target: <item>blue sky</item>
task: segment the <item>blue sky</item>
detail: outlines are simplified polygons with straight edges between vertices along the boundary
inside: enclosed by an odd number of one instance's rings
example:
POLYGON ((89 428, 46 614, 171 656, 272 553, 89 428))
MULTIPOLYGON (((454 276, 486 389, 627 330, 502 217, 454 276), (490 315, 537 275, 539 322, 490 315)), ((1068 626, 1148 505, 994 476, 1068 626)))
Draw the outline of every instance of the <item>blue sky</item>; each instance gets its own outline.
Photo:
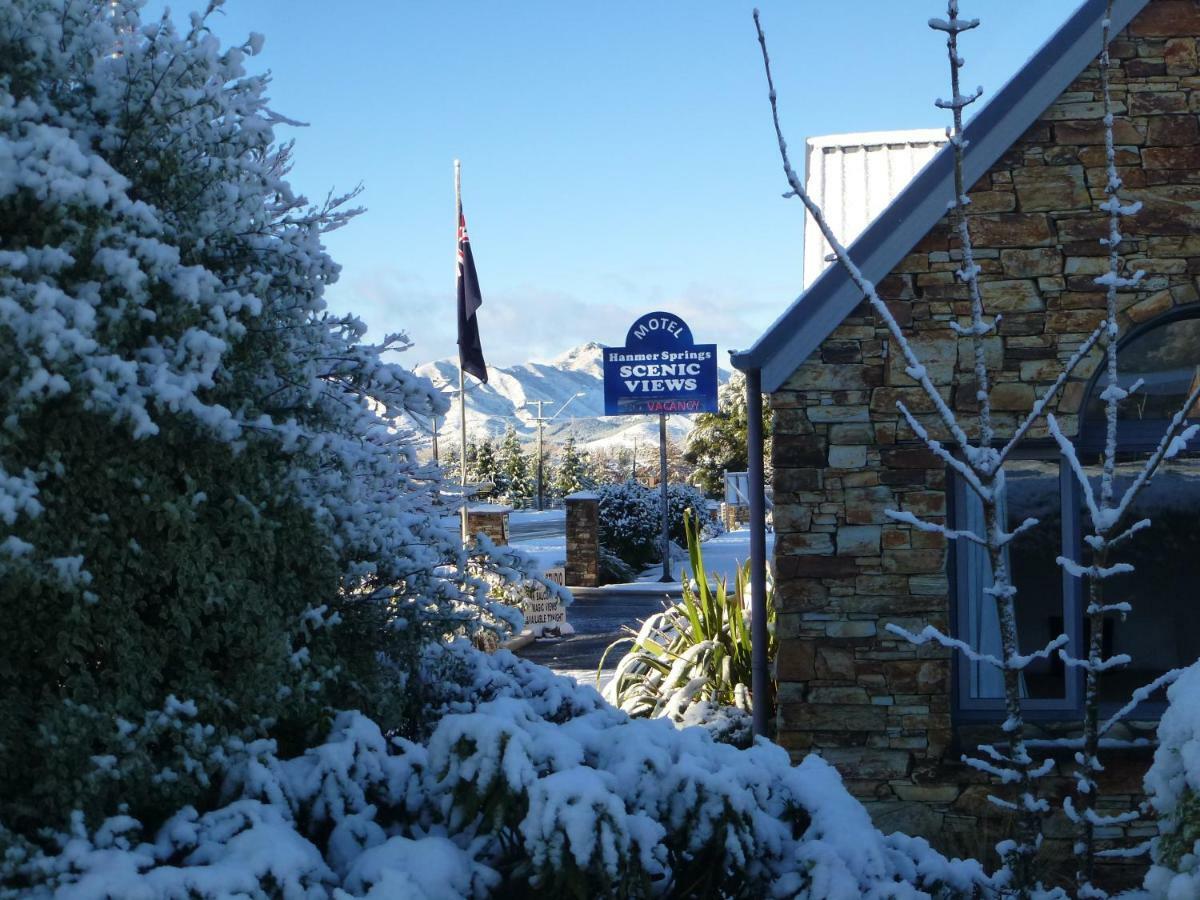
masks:
MULTIPOLYGON (((687 318, 698 341, 718 343, 721 351, 748 346, 794 298, 800 285, 803 215, 798 200, 786 201, 749 4, 722 0, 455 2, 400 0, 230 0, 213 28, 225 40, 242 40, 251 30, 266 34, 265 50, 250 65, 273 71, 272 107, 310 127, 280 131, 298 142, 293 185, 313 198, 363 182, 366 214, 327 240, 344 273, 329 295, 332 308, 361 315, 374 337, 402 329, 417 343, 406 363, 454 355, 453 158, 463 160, 464 203, 484 298, 480 314, 483 348, 492 365, 548 358, 587 340, 621 344, 628 325, 641 313, 664 307, 687 318)), ((774 63, 785 129, 794 148, 810 135, 944 125, 931 99, 947 93, 944 43, 924 23, 945 4, 912 0, 766 0, 760 4, 774 63)), ((982 27, 964 37, 965 81, 993 93, 1073 10, 1077 0, 963 0, 963 14, 982 18, 982 27)), ((181 14, 200 4, 171 4, 181 14)))

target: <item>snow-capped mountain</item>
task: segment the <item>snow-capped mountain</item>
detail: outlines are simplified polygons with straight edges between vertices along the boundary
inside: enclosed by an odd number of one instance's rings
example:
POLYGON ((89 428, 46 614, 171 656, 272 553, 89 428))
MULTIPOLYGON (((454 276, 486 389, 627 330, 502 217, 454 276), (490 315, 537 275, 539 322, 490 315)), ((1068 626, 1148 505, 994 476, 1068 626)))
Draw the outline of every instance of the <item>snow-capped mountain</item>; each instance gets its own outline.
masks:
MULTIPOLYGON (((636 445, 643 447, 658 440, 658 422, 653 416, 604 416, 602 361, 602 345, 590 341, 545 362, 531 362, 509 367, 489 367, 489 383, 481 384, 468 377, 467 425, 470 436, 501 435, 511 423, 524 440, 536 436, 536 401, 543 400, 542 415, 554 420, 545 424, 545 439, 558 444, 573 434, 578 443, 592 449, 611 449, 636 445)), ((445 418, 439 420, 439 441, 456 442, 459 428, 458 371, 457 360, 445 359, 418 365, 414 372, 430 379, 436 387, 452 396, 452 407, 445 418)), ((692 427, 690 416, 669 416, 668 433, 673 441, 683 440, 692 427)))

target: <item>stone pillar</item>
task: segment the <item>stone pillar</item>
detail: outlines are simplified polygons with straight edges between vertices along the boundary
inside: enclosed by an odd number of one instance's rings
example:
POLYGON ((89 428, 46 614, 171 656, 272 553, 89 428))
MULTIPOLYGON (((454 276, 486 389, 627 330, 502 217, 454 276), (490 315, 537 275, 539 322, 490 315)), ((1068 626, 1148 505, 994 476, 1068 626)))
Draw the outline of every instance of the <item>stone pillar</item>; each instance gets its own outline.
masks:
POLYGON ((467 506, 467 521, 468 535, 473 538, 477 534, 482 533, 498 546, 507 545, 508 517, 512 507, 481 503, 472 503, 467 506))
POLYGON ((595 587, 599 585, 599 528, 598 495, 590 492, 578 492, 565 497, 566 517, 566 555, 565 578, 567 586, 595 587))

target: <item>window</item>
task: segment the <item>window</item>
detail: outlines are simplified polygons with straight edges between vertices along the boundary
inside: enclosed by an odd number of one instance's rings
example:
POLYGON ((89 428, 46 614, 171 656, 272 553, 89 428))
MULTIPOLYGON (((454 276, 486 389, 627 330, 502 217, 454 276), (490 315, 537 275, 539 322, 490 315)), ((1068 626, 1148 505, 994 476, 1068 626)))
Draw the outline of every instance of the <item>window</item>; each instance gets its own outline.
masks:
MULTIPOLYGON (((1119 705, 1127 701, 1132 691, 1173 668, 1188 665, 1200 657, 1200 613, 1194 576, 1194 561, 1200 553, 1200 457, 1189 454, 1162 464, 1152 482, 1141 491, 1129 514, 1128 523, 1149 518, 1153 527, 1131 539, 1119 552, 1115 560, 1133 564, 1135 572, 1111 578, 1106 585, 1106 597, 1131 603, 1132 611, 1123 622, 1114 614, 1105 620, 1102 640, 1104 656, 1125 653, 1132 657, 1132 664, 1107 672, 1101 680, 1101 700, 1119 705)), ((1122 492, 1140 470, 1144 459, 1139 454, 1118 463, 1115 491, 1122 492)), ((1098 491, 1100 466, 1085 467, 1098 491)))
MULTIPOLYGON (((1127 600, 1133 609, 1125 621, 1105 621, 1103 640, 1105 655, 1129 653, 1133 665, 1106 673, 1101 682, 1101 700, 1112 708, 1125 704, 1133 691, 1169 669, 1189 664, 1200 657, 1200 616, 1191 568, 1200 551, 1200 453, 1193 449, 1162 466, 1131 509, 1129 523, 1148 517, 1154 525, 1121 548, 1119 560, 1134 564, 1136 572, 1109 580, 1109 601, 1127 600)), ((1016 605, 1019 648, 1025 653, 1044 647, 1054 636, 1067 634, 1070 653, 1081 654, 1088 638, 1083 613, 1087 584, 1065 573, 1054 561, 1059 554, 1083 560, 1082 537, 1088 526, 1080 489, 1054 446, 1031 446, 1025 457, 1009 462, 1007 520, 1012 528, 1028 517, 1038 518, 1040 525, 1010 545, 1009 562, 1018 591, 1016 605)), ((1191 317, 1175 316, 1133 333, 1118 351, 1122 383, 1127 389, 1140 379, 1143 384, 1119 409, 1117 490, 1128 484, 1161 438, 1169 421, 1200 377, 1200 318, 1194 310, 1191 317)), ((985 550, 961 541, 954 549, 955 633, 986 653, 999 653, 1000 639, 994 601, 982 593, 992 578, 985 550)), ((1082 674, 1055 659, 1035 661, 1023 674, 1021 687, 1026 708, 1033 717, 1078 714, 1082 700, 1082 674)), ((996 715, 1003 707, 1002 676, 994 667, 958 659, 957 708, 967 717, 996 715)), ((1098 484, 1105 428, 1101 374, 1093 381, 1076 449, 1087 473, 1098 484)), ((963 483, 955 484, 953 515, 958 526, 983 532, 981 503, 963 483)), ((1161 709, 1162 696, 1144 702, 1140 715, 1154 715, 1161 709)), ((1188 417, 1200 420, 1200 408, 1193 408, 1188 417)))
MULTIPOLYGON (((1063 496, 1070 493, 1070 474, 1054 453, 1013 461, 1008 468, 1007 520, 1011 528, 1028 518, 1037 518, 1040 524, 1008 547, 1008 564, 1018 591, 1016 606, 1019 648, 1024 654, 1040 649, 1059 634, 1066 633, 1074 646, 1080 646, 1079 592, 1074 582, 1056 563, 1056 558, 1074 541, 1077 518, 1064 515, 1063 496)), ((971 542, 956 545, 957 624, 959 635, 984 652, 999 655, 1001 647, 998 618, 994 601, 983 593, 992 580, 987 550, 971 542)), ((1061 711, 1076 706, 1078 687, 1058 658, 1035 661, 1022 675, 1022 692, 1029 710, 1061 711)), ((999 711, 1003 704, 1002 672, 987 664, 960 660, 957 689, 961 710, 999 711)), ((983 534, 983 510, 979 499, 960 481, 956 488, 954 510, 959 525, 983 534)))

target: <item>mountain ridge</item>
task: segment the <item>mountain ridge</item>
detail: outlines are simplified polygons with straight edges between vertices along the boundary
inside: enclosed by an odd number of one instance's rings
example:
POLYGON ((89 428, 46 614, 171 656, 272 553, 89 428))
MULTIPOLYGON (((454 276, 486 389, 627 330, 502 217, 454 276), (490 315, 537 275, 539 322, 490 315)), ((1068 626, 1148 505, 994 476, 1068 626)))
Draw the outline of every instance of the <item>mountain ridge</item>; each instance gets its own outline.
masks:
MULTIPOLYGON (((592 341, 571 348, 548 360, 528 362, 506 367, 489 367, 489 382, 485 385, 468 377, 467 429, 470 438, 499 437, 511 423, 523 442, 536 439, 536 400, 543 401, 542 416, 547 419, 543 434, 550 443, 561 443, 571 436, 587 450, 608 450, 658 442, 658 424, 655 416, 604 416, 602 344, 592 341)), ((429 379, 438 389, 451 394, 451 409, 439 422, 439 442, 457 442, 459 426, 458 371, 457 359, 444 359, 418 364, 413 372, 429 379)), ((668 437, 673 441, 683 441, 693 426, 690 416, 668 415, 668 437)), ((719 370, 720 381, 725 382, 729 373, 719 370)))

